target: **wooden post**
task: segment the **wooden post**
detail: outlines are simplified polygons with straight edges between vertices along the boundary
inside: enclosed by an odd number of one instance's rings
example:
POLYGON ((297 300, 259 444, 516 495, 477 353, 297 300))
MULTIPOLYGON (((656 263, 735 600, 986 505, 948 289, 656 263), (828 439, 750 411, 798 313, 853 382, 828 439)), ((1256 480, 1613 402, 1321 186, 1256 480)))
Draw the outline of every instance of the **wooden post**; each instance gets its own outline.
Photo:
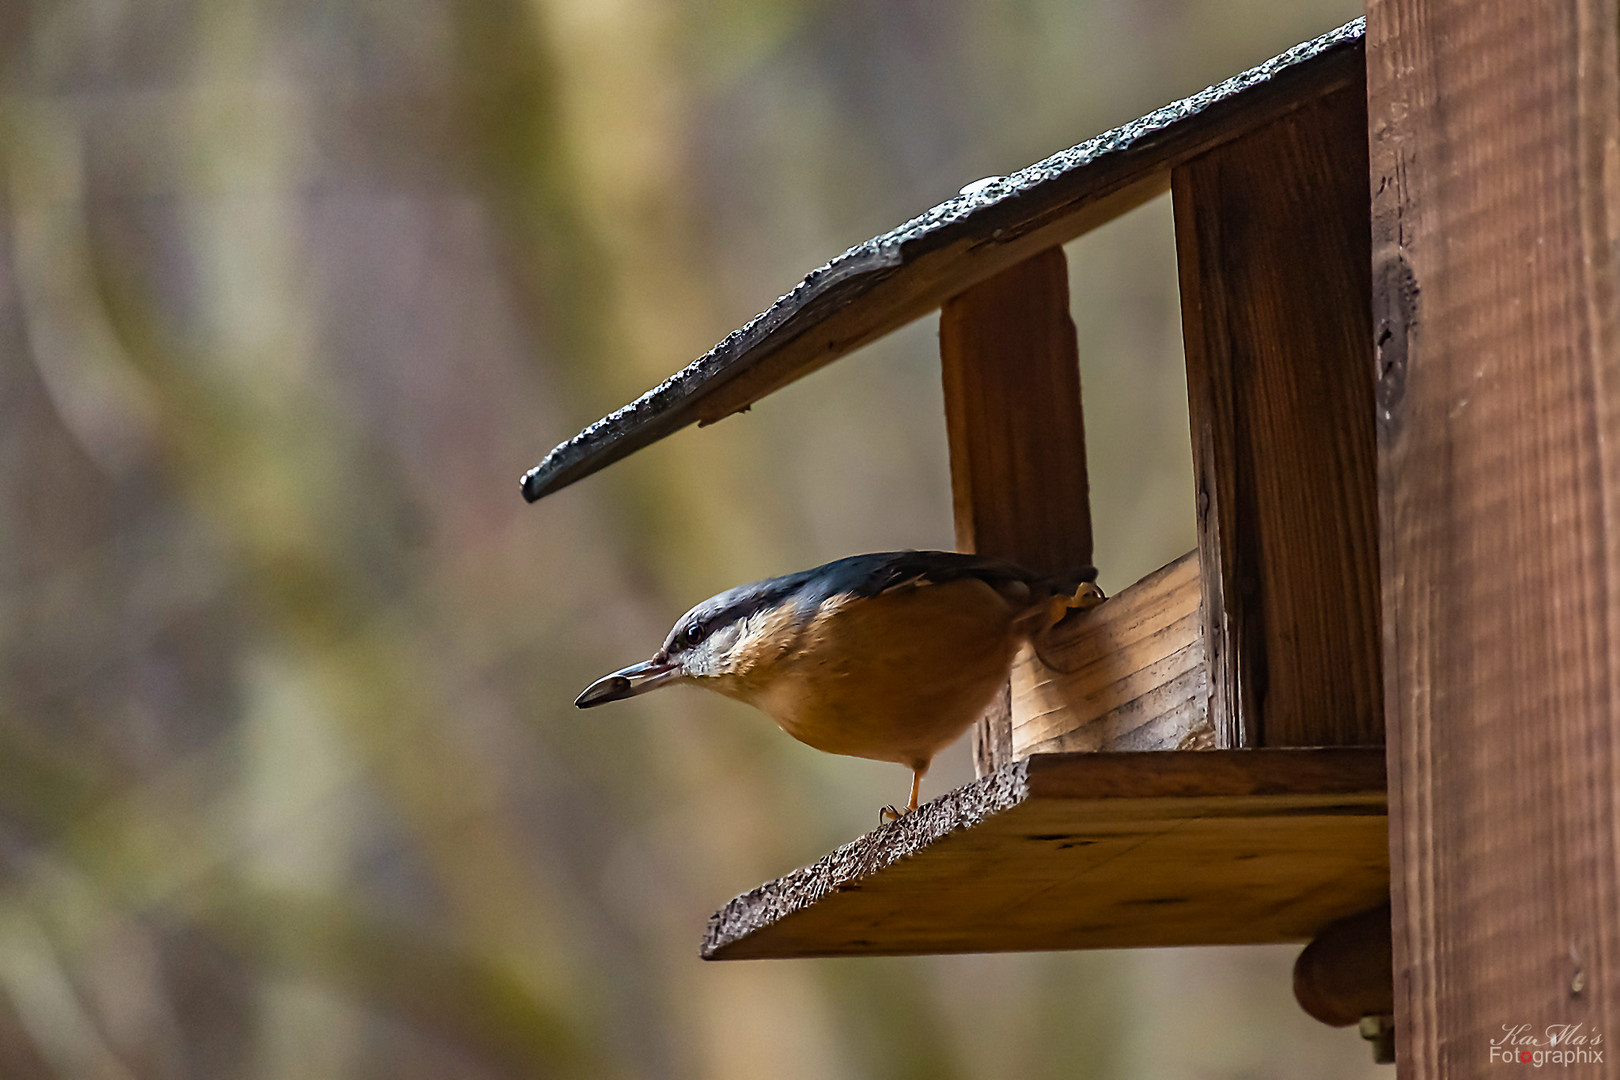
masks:
POLYGON ((1365 102, 1359 85, 1339 90, 1174 168, 1172 178, 1195 463, 1211 705, 1218 745, 1229 748, 1380 744, 1383 738, 1378 594, 1375 449, 1368 266, 1369 201, 1365 183, 1365 102))
MULTIPOLYGON (((1066 263, 1062 248, 1051 248, 988 279, 946 302, 941 309, 940 344, 958 548, 1008 558, 1034 570, 1062 570, 1092 562, 1092 541, 1076 333, 1070 314, 1066 263)), ((974 731, 974 758, 980 776, 1011 760, 1010 692, 1005 692, 974 731)))
POLYGON ((1620 248, 1620 11, 1613 0, 1369 0, 1368 52, 1378 416, 1397 1044, 1402 1078, 1484 1075, 1505 1032, 1519 1025, 1545 1049, 1549 1024, 1604 1041, 1557 1048, 1602 1050, 1602 1062, 1569 1069, 1568 1076, 1620 1076, 1620 628, 1620 248))

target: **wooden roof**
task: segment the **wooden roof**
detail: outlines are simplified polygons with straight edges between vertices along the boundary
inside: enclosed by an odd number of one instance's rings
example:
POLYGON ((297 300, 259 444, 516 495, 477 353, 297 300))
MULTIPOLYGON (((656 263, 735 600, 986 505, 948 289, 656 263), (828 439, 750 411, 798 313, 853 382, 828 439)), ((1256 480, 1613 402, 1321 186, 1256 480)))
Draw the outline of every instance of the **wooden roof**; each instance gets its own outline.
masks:
POLYGON ((767 309, 668 380, 559 445, 522 478, 523 494, 532 502, 692 423, 707 424, 744 409, 769 393, 936 308, 966 288, 1046 248, 1064 243, 1164 191, 1171 167, 1360 78, 1363 65, 1363 20, 1358 19, 1225 81, 1007 176, 978 184, 899 227, 856 246, 811 273, 767 309))

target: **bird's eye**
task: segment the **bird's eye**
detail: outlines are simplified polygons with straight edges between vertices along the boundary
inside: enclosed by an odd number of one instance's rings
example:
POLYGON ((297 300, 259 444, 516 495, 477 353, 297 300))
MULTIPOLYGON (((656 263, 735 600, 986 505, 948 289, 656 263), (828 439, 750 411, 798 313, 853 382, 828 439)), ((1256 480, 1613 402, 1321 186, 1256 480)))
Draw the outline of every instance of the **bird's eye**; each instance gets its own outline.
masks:
POLYGON ((705 623, 694 623, 686 628, 681 635, 682 644, 689 647, 698 645, 708 636, 710 629, 705 623))

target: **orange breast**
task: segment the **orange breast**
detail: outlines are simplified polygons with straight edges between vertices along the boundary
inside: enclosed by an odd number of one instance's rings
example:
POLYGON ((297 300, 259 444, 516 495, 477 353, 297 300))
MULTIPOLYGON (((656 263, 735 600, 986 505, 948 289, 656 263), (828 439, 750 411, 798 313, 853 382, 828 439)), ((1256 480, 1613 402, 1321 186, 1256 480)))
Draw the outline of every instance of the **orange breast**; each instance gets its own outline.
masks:
POLYGON ((772 661, 754 666, 746 677, 723 690, 762 709, 793 737, 826 752, 925 766, 937 752, 960 736, 988 705, 1007 676, 1016 647, 1012 606, 991 587, 977 580, 967 580, 900 590, 872 598, 835 597, 825 602, 791 649, 772 661))

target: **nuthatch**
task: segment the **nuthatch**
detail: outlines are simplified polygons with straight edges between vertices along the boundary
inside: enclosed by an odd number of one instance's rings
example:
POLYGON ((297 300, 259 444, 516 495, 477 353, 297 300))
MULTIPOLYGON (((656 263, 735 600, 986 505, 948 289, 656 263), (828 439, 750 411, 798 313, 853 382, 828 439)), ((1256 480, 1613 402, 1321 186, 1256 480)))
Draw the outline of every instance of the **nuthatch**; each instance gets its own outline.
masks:
POLYGON ((1089 607, 1102 600, 1092 566, 1057 575, 1038 575, 1010 563, 961 553, 906 551, 852 556, 809 570, 734 588, 703 601, 681 617, 653 658, 604 677, 586 688, 574 704, 584 709, 678 683, 705 687, 760 708, 796 739, 826 752, 900 763, 914 771, 907 810, 916 810, 921 780, 935 755, 955 740, 984 712, 1006 680, 1018 647, 1055 622, 1068 607, 1089 607))

